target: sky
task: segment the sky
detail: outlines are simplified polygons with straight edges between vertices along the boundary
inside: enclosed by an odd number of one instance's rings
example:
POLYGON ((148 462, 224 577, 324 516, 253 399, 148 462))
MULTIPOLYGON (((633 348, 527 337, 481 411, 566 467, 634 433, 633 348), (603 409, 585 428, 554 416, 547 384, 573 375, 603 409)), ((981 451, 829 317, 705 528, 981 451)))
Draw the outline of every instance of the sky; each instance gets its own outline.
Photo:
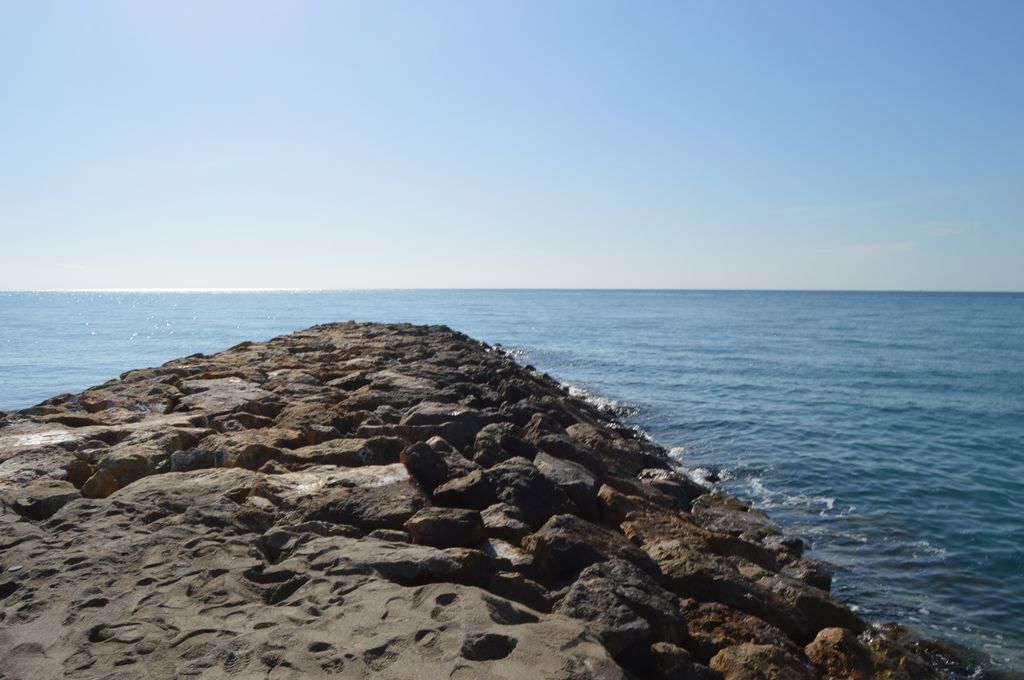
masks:
POLYGON ((137 1, 0 1, 0 290, 126 288, 669 288, 923 290, 1024 290, 1024 2, 879 1, 544 2, 137 1))

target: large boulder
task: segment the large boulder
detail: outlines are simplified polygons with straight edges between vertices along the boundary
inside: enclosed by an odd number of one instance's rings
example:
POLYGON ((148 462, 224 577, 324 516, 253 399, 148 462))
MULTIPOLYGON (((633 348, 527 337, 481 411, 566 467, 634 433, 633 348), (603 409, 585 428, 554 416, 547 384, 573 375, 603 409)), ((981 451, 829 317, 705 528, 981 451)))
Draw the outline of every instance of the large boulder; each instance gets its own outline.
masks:
POLYGON ((434 491, 437 487, 448 481, 469 474, 480 467, 464 457, 445 440, 435 436, 424 442, 414 444, 401 452, 400 461, 428 492, 434 491))
POLYGON ((678 608, 675 597, 660 586, 652 576, 625 560, 616 558, 603 562, 596 563, 586 568, 553 610, 569 617, 588 621, 592 630, 599 635, 609 652, 621 663, 634 672, 643 675, 652 673, 654 660, 645 653, 656 642, 682 644, 687 641, 686 624, 678 608))
POLYGON ((806 656, 821 672, 821 680, 871 680, 874 674, 874 669, 870 652, 851 630, 842 628, 825 628, 818 633, 814 640, 805 647, 806 656))
POLYGON ((211 416, 224 413, 244 411, 260 415, 274 416, 281 408, 280 399, 256 384, 240 377, 225 377, 221 378, 187 380, 179 382, 178 387, 185 395, 179 401, 178 408, 182 410, 200 410, 211 416))
POLYGON ((484 467, 490 467, 515 457, 522 457, 532 460, 536 454, 536 448, 529 442, 515 435, 513 425, 509 423, 493 423, 485 426, 477 433, 474 443, 474 461, 484 467))
POLYGON ((357 469, 364 473, 358 484, 340 485, 322 491, 316 496, 302 502, 294 512, 293 516, 301 521, 321 521, 355 526, 364 531, 379 529, 403 529, 407 521, 421 509, 429 504, 429 500, 416 482, 409 477, 403 466, 398 464, 386 466, 369 466, 357 469))
POLYGON ((411 536, 414 543, 429 545, 437 547, 468 547, 480 543, 484 537, 484 526, 478 511, 453 508, 427 507, 421 509, 403 524, 411 536))
POLYGON ((699 603, 694 600, 687 599, 682 602, 680 608, 686 620, 689 634, 692 640, 690 647, 695 661, 706 664, 722 649, 747 642, 770 645, 781 648, 793 655, 800 655, 800 648, 779 629, 756 617, 736 610, 716 602, 699 603))
POLYGON ((710 662, 710 667, 722 675, 724 680, 817 680, 817 675, 812 667, 800 659, 774 646, 746 643, 722 649, 710 662))
POLYGON ((518 546, 530 532, 530 527, 521 520, 518 508, 506 503, 497 503, 486 508, 481 513, 486 535, 489 537, 501 539, 518 546))
POLYGON ((575 509, 568 496, 553 481, 538 470, 531 461, 524 458, 513 458, 486 470, 484 476, 496 491, 499 500, 518 508, 521 518, 532 527, 539 527, 552 516, 575 509))
POLYGON ((596 522, 598 518, 598 504, 597 493, 599 486, 598 478, 586 468, 576 463, 566 460, 556 458, 540 451, 535 457, 533 462, 537 469, 546 477, 552 481, 572 500, 579 512, 581 517, 596 522))
POLYGON ((572 515, 564 514, 552 517, 537 531, 524 539, 523 547, 534 555, 539 571, 549 582, 556 583, 568 578, 573 580, 583 570, 594 563, 607 561, 614 558, 620 558, 630 562, 656 579, 660 579, 661 574, 657 565, 645 551, 630 543, 620 534, 572 515))
POLYGON ((467 474, 448 481, 435 488, 432 495, 436 503, 447 506, 482 510, 495 503, 497 499, 497 493, 492 483, 481 470, 474 470, 467 474))

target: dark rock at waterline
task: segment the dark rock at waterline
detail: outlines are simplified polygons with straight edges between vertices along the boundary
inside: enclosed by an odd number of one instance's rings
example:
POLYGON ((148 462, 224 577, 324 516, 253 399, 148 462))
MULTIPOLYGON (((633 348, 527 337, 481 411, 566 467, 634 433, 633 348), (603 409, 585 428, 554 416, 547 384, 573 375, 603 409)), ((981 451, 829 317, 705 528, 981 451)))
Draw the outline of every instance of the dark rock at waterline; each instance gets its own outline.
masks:
POLYGON ((0 676, 14 678, 314 677, 663 678, 940 678, 954 656, 897 628, 870 629, 830 595, 827 568, 802 555, 802 546, 755 509, 692 481, 657 446, 503 353, 444 327, 345 323, 319 326, 282 337, 137 370, 78 394, 59 395, 23 412, 0 414, 0 676))

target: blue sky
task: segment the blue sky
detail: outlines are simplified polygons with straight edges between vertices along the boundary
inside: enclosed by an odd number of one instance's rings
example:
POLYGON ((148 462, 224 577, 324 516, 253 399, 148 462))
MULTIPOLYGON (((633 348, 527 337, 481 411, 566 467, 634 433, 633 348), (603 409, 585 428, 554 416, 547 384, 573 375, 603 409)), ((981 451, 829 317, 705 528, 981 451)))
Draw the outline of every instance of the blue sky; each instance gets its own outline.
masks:
POLYGON ((1024 290, 1024 3, 1018 2, 432 2, 0 2, 0 289, 106 288, 623 287, 968 290, 1024 290))

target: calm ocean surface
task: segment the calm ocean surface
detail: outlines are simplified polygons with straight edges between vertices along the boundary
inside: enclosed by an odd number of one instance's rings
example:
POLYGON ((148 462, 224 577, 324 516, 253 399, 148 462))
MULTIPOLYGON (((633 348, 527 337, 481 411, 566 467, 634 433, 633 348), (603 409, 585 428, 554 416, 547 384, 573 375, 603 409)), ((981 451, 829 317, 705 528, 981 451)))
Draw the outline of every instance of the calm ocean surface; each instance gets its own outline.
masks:
POLYGON ((573 385, 631 407, 631 419, 676 453, 687 467, 719 471, 725 488, 756 503, 789 531, 812 544, 812 555, 836 565, 835 593, 873 619, 901 621, 985 651, 1003 669, 1024 669, 1024 295, 863 293, 615 291, 365 291, 356 292, 160 293, 0 293, 0 411, 27 407, 57 393, 80 390, 133 368, 158 364, 184 354, 218 351, 245 339, 264 339, 317 323, 350 319, 445 324, 485 341, 519 349, 524 360, 573 385))

